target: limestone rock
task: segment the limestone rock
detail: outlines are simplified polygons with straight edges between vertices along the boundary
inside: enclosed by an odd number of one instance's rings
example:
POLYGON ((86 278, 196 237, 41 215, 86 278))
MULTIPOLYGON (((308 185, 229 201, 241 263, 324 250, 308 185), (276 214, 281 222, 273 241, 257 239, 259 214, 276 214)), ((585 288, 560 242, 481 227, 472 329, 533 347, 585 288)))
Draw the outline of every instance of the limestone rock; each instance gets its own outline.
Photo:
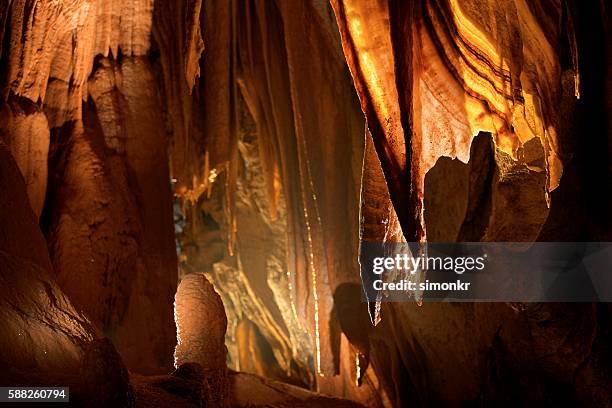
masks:
POLYGON ((0 197, 0 288, 0 313, 3 323, 0 329, 0 360, 4 368, 0 376, 4 384, 36 383, 44 380, 47 374, 56 379, 74 375, 78 370, 82 353, 82 345, 92 340, 95 334, 87 319, 77 311, 55 283, 51 273, 51 267, 44 238, 37 224, 37 218, 30 207, 24 180, 16 163, 6 145, 0 141, 0 184, 4 192, 0 197))
POLYGON ((225 367, 225 349, 224 342, 227 320, 221 299, 203 274, 189 274, 182 279, 177 290, 175 304, 175 318, 177 329, 177 345, 175 351, 175 366, 178 367, 184 363, 199 363, 205 370, 212 369, 220 369, 225 367))
POLYGON ((228 393, 228 386, 226 360, 225 334, 227 327, 227 320, 220 296, 216 293, 212 285, 203 274, 195 273, 184 276, 178 287, 175 300, 175 318, 177 330, 177 343, 174 356, 178 375, 189 368, 184 364, 196 363, 202 368, 203 372, 201 376, 202 396, 206 406, 225 406, 228 393))
POLYGON ((315 393, 293 386, 274 381, 267 380, 250 374, 240 373, 232 373, 230 378, 232 386, 232 406, 237 407, 264 407, 272 405, 276 407, 289 408, 289 407, 302 408, 310 407, 351 408, 358 408, 363 406, 355 402, 315 393))
POLYGON ((92 341, 85 346, 79 374, 82 384, 78 390, 82 395, 70 400, 87 406, 96 407, 118 406, 127 408, 134 406, 134 393, 129 381, 128 371, 116 349, 108 339, 104 338, 92 341))

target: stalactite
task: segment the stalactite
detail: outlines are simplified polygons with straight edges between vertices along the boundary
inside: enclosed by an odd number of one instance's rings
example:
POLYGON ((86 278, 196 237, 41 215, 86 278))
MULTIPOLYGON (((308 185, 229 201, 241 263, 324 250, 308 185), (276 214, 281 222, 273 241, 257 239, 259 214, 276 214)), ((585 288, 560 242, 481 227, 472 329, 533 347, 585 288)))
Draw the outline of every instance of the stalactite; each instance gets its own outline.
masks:
POLYGON ((471 140, 480 130, 493 133, 497 148, 519 161, 519 149, 532 139, 537 137, 544 148, 545 171, 548 177, 546 195, 558 185, 562 170, 557 139, 559 116, 553 108, 560 95, 560 71, 558 53, 559 34, 554 22, 560 15, 560 6, 555 2, 549 3, 551 14, 538 13, 523 1, 510 2, 495 7, 496 13, 481 2, 469 1, 431 1, 413 5, 388 2, 367 4, 353 1, 332 1, 343 40, 343 46, 382 165, 392 199, 405 235, 410 240, 419 240, 425 236, 422 204, 425 175, 442 155, 467 161, 471 140))
POLYGON ((382 293, 361 303, 359 245, 418 242, 422 252, 430 241, 528 241, 564 238, 607 240, 607 198, 602 194, 608 154, 605 121, 605 4, 572 0, 454 0, 388 1, 250 0, 7 0, 0 2, 0 180, 6 193, 0 197, 0 307, 7 324, 0 331, 0 359, 11 377, 34 382, 41 374, 67 377, 76 400, 103 387, 111 396, 99 405, 213 403, 216 395, 235 405, 351 405, 251 375, 225 372, 225 342, 230 366, 377 407, 387 406, 491 403, 508 397, 511 404, 580 402, 590 406, 608 396, 601 384, 609 377, 604 364, 608 310, 598 306, 421 303, 422 292, 411 293, 416 302, 385 304, 382 293), (175 337, 171 306, 177 283, 177 248, 180 252, 178 274, 183 283, 176 296, 177 368, 171 375, 142 376, 171 370, 175 337), (180 223, 175 243, 172 225, 173 208, 180 223), (217 370, 221 383, 206 377, 206 368, 217 370), (205 338, 208 322, 214 326, 213 340, 205 338))
POLYGON ((153 19, 153 0, 105 1, 42 1, 20 0, 1 7, 3 32, 2 73, 2 123, 0 137, 9 143, 17 158, 30 190, 30 203, 41 218, 58 283, 79 309, 88 314, 96 328, 111 336, 132 369, 151 372, 169 367, 172 360, 167 355, 175 341, 171 321, 173 287, 176 283, 176 255, 172 247, 172 225, 169 179, 166 161, 166 139, 155 78, 148 57, 153 19), (158 316, 149 324, 140 323, 147 313, 158 316), (40 178, 49 171, 48 184, 40 178))
MULTIPOLYGON (((171 175, 176 181, 175 190, 180 194, 187 190, 191 192, 198 189, 199 185, 192 182, 192 176, 197 175, 200 181, 208 177, 207 173, 201 174, 201 150, 195 141, 200 138, 192 118, 198 106, 193 97, 194 88, 200 75, 200 59, 205 46, 201 31, 203 9, 201 0, 191 1, 156 2, 153 20, 152 38, 158 54, 163 80, 162 87, 172 136, 170 149, 171 175)), ((219 164, 215 156, 212 168, 216 168, 219 164)), ((210 51, 214 53, 214 44, 210 51)))

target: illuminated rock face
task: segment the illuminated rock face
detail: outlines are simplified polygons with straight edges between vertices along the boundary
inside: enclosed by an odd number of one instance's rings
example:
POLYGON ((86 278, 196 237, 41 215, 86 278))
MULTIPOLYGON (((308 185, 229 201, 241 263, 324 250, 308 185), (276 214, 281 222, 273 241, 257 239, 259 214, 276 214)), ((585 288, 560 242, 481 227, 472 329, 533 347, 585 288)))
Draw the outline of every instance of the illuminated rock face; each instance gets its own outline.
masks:
POLYGON ((32 209, 41 219, 57 281, 78 309, 86 313, 97 328, 113 339, 131 368, 144 373, 168 370, 172 365, 171 353, 175 338, 172 320, 172 303, 176 282, 176 255, 174 251, 166 135, 154 72, 148 58, 153 16, 153 2, 136 0, 127 2, 83 1, 38 2, 28 1, 9 2, 10 6, 0 8, 3 34, 1 136, 12 152, 24 176, 32 209))
POLYGON ((214 370, 225 369, 225 359, 226 349, 224 344, 227 321, 221 299, 212 286, 202 274, 191 274, 184 276, 177 290, 175 302, 175 319, 177 327, 177 344, 174 355, 176 367, 189 362, 197 363, 207 370, 214 370))
MULTIPOLYGON (((562 66, 561 41, 574 39, 574 32, 559 25, 562 13, 561 2, 548 1, 546 13, 538 6, 521 1, 509 1, 493 4, 486 1, 426 1, 415 4, 384 2, 368 3, 348 0, 332 2, 343 38, 344 49, 374 141, 406 238, 410 240, 426 240, 426 225, 423 214, 424 184, 425 176, 441 157, 455 158, 467 163, 472 139, 480 132, 491 132, 496 148, 519 165, 534 172, 533 177, 545 176, 538 195, 548 202, 550 192, 558 186, 562 171, 559 138, 561 119, 559 107, 563 91, 561 80, 562 66)), ((579 92, 578 67, 574 67, 576 98, 579 92)))
MULTIPOLYGON (((229 326, 242 339, 242 328, 253 323, 286 362, 285 333, 278 333, 278 321, 286 323, 290 334, 296 327, 283 314, 287 304, 264 296, 271 282, 248 300, 235 301, 236 288, 253 288, 252 278, 261 285, 261 269, 249 253, 261 243, 249 242, 256 231, 261 231, 261 241, 278 242, 278 232, 270 234, 268 217, 253 214, 273 212, 279 196, 285 203, 286 233, 287 259, 292 307, 308 332, 310 348, 290 356, 302 362, 309 353, 318 389, 349 396, 371 405, 474 401, 482 396, 492 401, 513 393, 534 401, 550 398, 554 388, 540 382, 541 394, 529 396, 524 387, 534 378, 502 389, 489 366, 493 360, 510 377, 519 375, 536 353, 514 344, 531 344, 530 336, 547 337, 557 330, 571 331, 571 318, 551 330, 536 333, 521 323, 533 317, 534 309, 517 310, 507 305, 374 305, 369 314, 378 327, 361 327, 345 313, 352 303, 339 290, 356 278, 359 269, 345 259, 356 259, 356 243, 331 239, 334 229, 355 231, 356 201, 353 194, 329 195, 331 191, 345 191, 348 174, 339 175, 363 150, 358 121, 328 133, 334 118, 345 117, 331 101, 351 100, 339 74, 323 62, 336 58, 320 55, 326 37, 335 56, 338 38, 321 36, 308 30, 326 33, 326 20, 303 16, 321 16, 313 5, 262 2, 236 9, 238 37, 220 28, 224 44, 235 46, 237 86, 255 123, 261 159, 257 169, 243 152, 238 115, 227 120, 234 125, 213 121, 216 136, 228 128, 237 130, 238 160, 265 176, 265 186, 253 183, 249 171, 226 172, 229 184, 212 186, 212 199, 203 199, 195 209, 206 212, 204 221, 194 216, 195 226, 186 236, 185 244, 197 245, 186 250, 185 267, 205 271, 220 288, 228 310, 229 326), (221 259, 218 240, 233 245, 238 262, 221 259), (218 228, 213 240, 203 239, 212 214, 218 228), (358 153, 324 146, 344 146, 349 138, 358 153), (220 199, 235 187, 236 205, 220 199), (258 195, 257 201, 240 189, 242 182, 258 195), (240 323, 236 310, 244 311, 250 323, 240 323), (205 258, 206 248, 216 249, 214 260, 205 258), (316 95, 315 107, 304 95, 316 95), (324 75, 311 66, 326 66, 324 75), (229 219, 220 214, 231 207, 229 219), (297 15, 305 23, 293 24, 297 15), (460 332, 456 342, 447 339, 460 332), (522 362, 513 367, 512 358, 522 362), (267 201, 260 198, 266 189, 267 201)), ((370 133, 361 174, 352 171, 355 186, 361 185, 361 239, 377 241, 425 240, 438 241, 531 241, 548 237, 560 228, 559 208, 568 206, 562 174, 577 134, 567 138, 577 102, 576 85, 580 68, 572 63, 574 32, 569 23, 559 23, 564 11, 553 1, 544 13, 541 7, 510 1, 497 6, 482 2, 422 2, 408 10, 408 2, 344 2, 333 2, 345 55, 370 133)), ((605 310, 584 308, 585 329, 593 335, 598 329, 592 318, 605 310)), ((215 73, 232 64, 209 59, 215 73)), ((231 339, 230 356, 240 354, 233 347, 239 340, 231 339)), ((216 37, 205 39, 206 44, 217 48, 216 37)), ((277 274, 268 266, 266 280, 277 274)), ((565 373, 577 368, 569 360, 565 373)), ((366 326, 370 321, 365 314, 361 323, 366 326)), ((583 348, 581 339, 571 347, 583 348)), ((537 371, 551 375, 544 366, 537 371)))
POLYGON ((84 108, 84 121, 54 129, 55 144, 50 155, 50 166, 55 176, 51 179, 52 189, 48 204, 47 237, 58 280, 74 301, 90 315, 93 321, 113 339, 133 370, 146 373, 168 370, 172 366, 171 353, 174 342, 174 329, 172 323, 172 302, 176 280, 176 257, 172 235, 171 201, 165 135, 151 67, 146 59, 125 57, 121 64, 101 58, 89 82, 90 99, 84 108))
POLYGON ((231 368, 245 369, 376 407, 497 402, 511 404, 580 402, 589 406, 605 400, 609 370, 603 362, 609 338, 609 308, 600 305, 368 304, 360 301, 358 249, 362 241, 460 241, 609 240, 609 199, 602 193, 610 160, 604 95, 606 29, 598 2, 505 0, 334 1, 292 1, 14 0, 0 2, 0 165, 7 194, 0 197, 0 274, 6 282, 1 312, 7 322, 2 362, 21 356, 41 372, 87 371, 86 365, 109 361, 85 381, 114 372, 113 385, 130 401, 122 360, 131 371, 137 400, 161 406, 186 400, 201 404, 219 386, 240 404, 275 401, 288 405, 343 404, 239 373, 206 384, 194 361, 204 370, 225 370, 224 332, 231 368), (172 312, 177 280, 171 181, 184 224, 179 238, 181 286, 176 296, 178 346, 172 312), (180 367, 164 378, 136 376, 171 371, 173 349, 180 367), (122 358, 103 340, 82 348, 101 333, 110 338, 122 358), (18 336, 25 326, 37 335, 24 341, 18 336), (171 394, 175 386, 189 388, 188 397, 171 394))
POLYGON ((224 344, 227 325, 227 320, 221 299, 212 286, 202 274, 194 273, 183 277, 178 287, 175 300, 175 319, 177 331, 177 343, 174 354, 174 363, 178 370, 184 369, 185 364, 195 363, 199 365, 202 370, 202 395, 205 402, 204 406, 227 406, 228 388, 229 384, 227 376, 226 359, 227 350, 224 344))
MULTIPOLYGON (((343 48, 357 90, 376 154, 366 148, 362 186, 362 241, 521 241, 575 239, 609 236, 608 196, 603 207, 583 176, 604 182, 610 155, 602 152, 609 145, 603 105, 605 98, 605 41, 596 38, 606 32, 601 6, 570 2, 473 1, 371 2, 332 0, 342 38, 343 48), (580 148, 582 136, 575 129, 577 122, 594 135, 597 149, 580 148), (580 217, 570 218, 569 213, 592 212, 606 227, 599 228, 580 217), (568 191, 589 197, 580 204, 569 198, 568 191), (589 166, 590 157, 596 157, 599 165, 589 166)), ((530 382, 521 362, 540 354, 540 338, 555 338, 559 332, 572 333, 572 314, 582 315, 590 337, 598 330, 593 316, 608 316, 605 308, 578 308, 574 306, 442 305, 383 305, 371 301, 369 315, 378 326, 369 334, 365 353, 378 374, 391 368, 395 373, 381 377, 395 404, 417 401, 425 405, 483 398, 494 402, 516 392, 519 400, 554 400, 567 391, 566 398, 587 399, 601 405, 603 388, 592 393, 575 389, 576 384, 592 381, 593 368, 581 371, 572 358, 553 375, 547 362, 535 369, 552 382, 537 382, 538 394, 521 391, 530 382), (520 322, 534 322, 559 313, 565 316, 556 324, 540 330, 520 322), (491 361, 506 379, 527 376, 504 389, 496 381, 499 372, 488 372, 491 361), (560 380, 559 374, 579 370, 583 379, 570 382, 560 380), (409 386, 398 386, 397 375, 410 379, 409 386), (475 334, 467 337, 452 335, 459 332, 475 334), (481 355, 483 348, 490 351, 490 356, 481 355), (426 368, 436 366, 442 371, 435 372, 426 368)), ((551 345, 552 360, 563 359, 564 351, 551 345)), ((584 339, 573 339, 571 349, 583 350, 584 339)), ((356 342, 363 349, 363 339, 356 342)))
POLYGON ((233 368, 239 359, 235 338, 239 322, 245 318, 255 324, 275 353, 268 366, 269 372, 281 373, 275 378, 315 387, 318 382, 321 391, 333 392, 338 359, 333 348, 336 341, 329 329, 335 286, 347 280, 357 282, 358 199, 362 157, 364 123, 343 57, 333 17, 326 5, 322 8, 308 2, 289 4, 270 2, 246 2, 243 6, 229 11, 218 5, 204 8, 210 29, 204 28, 205 56, 201 78, 194 93, 203 96, 203 156, 214 169, 197 180, 215 180, 209 192, 203 189, 194 207, 188 200, 198 185, 183 195, 187 204, 186 232, 181 239, 186 269, 205 272, 220 291, 229 317, 228 346, 233 368), (215 165, 220 149, 232 137, 236 146, 226 158, 227 164, 215 165), (233 65, 225 59, 226 43, 231 46, 236 59, 233 65), (235 13, 236 27, 214 23, 227 20, 227 14, 235 13), (232 257, 220 251, 219 239, 233 250, 232 257), (228 96, 223 80, 238 86, 228 96), (244 130, 247 121, 252 121, 250 132, 244 130), (219 58, 206 57, 207 51, 219 58))
POLYGON ((26 181, 26 186, 32 209, 37 217, 40 217, 44 203, 47 185, 47 162, 49 146, 49 129, 46 116, 41 112, 37 111, 33 104, 26 102, 24 107, 17 105, 12 108, 7 104, 3 105, 3 110, 0 114, 1 121, 0 132, 5 135, 4 139, 17 163, 26 181))

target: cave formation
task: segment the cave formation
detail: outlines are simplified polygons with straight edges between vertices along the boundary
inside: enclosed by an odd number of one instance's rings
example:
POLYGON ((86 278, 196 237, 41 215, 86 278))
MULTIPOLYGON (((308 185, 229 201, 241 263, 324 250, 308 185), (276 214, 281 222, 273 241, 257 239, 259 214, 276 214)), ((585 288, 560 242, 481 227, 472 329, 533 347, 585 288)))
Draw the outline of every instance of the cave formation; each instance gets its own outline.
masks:
POLYGON ((609 303, 428 303, 415 293, 413 302, 385 303, 376 298, 362 302, 359 246, 369 242, 461 242, 611 241, 611 160, 609 108, 609 4, 594 0, 379 0, 227 0, 2 0, 0 7, 0 223, 0 386, 69 385, 73 404, 87 406, 359 406, 557 405, 606 406, 610 403, 609 303))

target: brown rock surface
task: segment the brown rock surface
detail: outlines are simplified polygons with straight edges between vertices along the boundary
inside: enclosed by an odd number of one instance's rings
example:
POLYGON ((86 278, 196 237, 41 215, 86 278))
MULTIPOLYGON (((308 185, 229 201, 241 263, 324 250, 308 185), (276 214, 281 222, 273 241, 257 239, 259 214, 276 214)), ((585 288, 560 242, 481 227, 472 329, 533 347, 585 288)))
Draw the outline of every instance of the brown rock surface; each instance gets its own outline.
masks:
POLYGON ((202 397, 205 402, 205 406, 227 406, 228 386, 226 359, 225 335, 227 326, 227 320, 221 299, 203 274, 193 273, 184 276, 179 284, 175 299, 175 319, 177 331, 177 343, 174 354, 174 362, 178 374, 189 369, 186 364, 196 363, 201 371, 202 397))
POLYGON ((75 375, 78 370, 82 353, 82 345, 93 339, 94 333, 87 319, 77 312, 70 302, 54 282, 45 241, 29 203, 24 180, 7 146, 0 141, 0 185, 5 193, 0 196, 0 276, 1 303, 0 308, 3 323, 0 329, 0 360, 4 368, 0 376, 3 384, 18 384, 25 379, 34 383, 42 380, 46 374, 54 376, 56 381, 63 376, 75 375))
POLYGON ((153 15, 153 2, 138 0, 113 4, 101 1, 82 1, 38 2, 25 0, 11 2, 2 9, 3 44, 2 65, 2 103, 0 134, 10 148, 25 178, 32 208, 41 218, 58 284, 69 296, 77 309, 86 313, 94 325, 112 339, 130 368, 144 372, 170 369, 174 334, 172 322, 172 299, 176 283, 176 255, 174 250, 166 134, 153 70, 147 59, 153 15))
POLYGON ((608 5, 595 1, 458 0, 386 1, 176 0, 10 0, 0 2, 0 284, 1 297, 0 360, 12 369, 0 375, 19 382, 30 372, 60 381, 67 376, 85 401, 103 380, 110 399, 94 401, 100 405, 181 406, 222 403, 289 406, 351 406, 345 402, 242 373, 227 375, 225 341, 229 365, 374 406, 490 404, 520 405, 573 404, 605 406, 609 399, 609 306, 548 304, 382 304, 379 299, 359 302, 359 242, 527 241, 546 240, 606 241, 610 239, 610 139, 606 95, 610 90, 608 5), (184 279, 176 297, 177 326, 176 371, 169 376, 176 337, 172 314, 178 274, 184 279), (177 242, 173 232, 173 194, 177 242), (95 340, 103 332, 110 340, 95 340))
POLYGON ((232 373, 230 379, 232 386, 232 407, 265 407, 270 406, 279 407, 296 407, 294 408, 309 407, 354 408, 362 407, 362 405, 354 402, 314 393, 294 386, 264 379, 251 374, 241 373, 232 373))
POLYGON ((216 370, 225 368, 225 359, 226 349, 224 344, 227 320, 221 299, 214 289, 212 285, 203 274, 193 273, 183 277, 178 287, 175 300, 175 318, 177 329, 177 343, 174 355, 176 368, 185 363, 198 363, 206 370, 216 370))

